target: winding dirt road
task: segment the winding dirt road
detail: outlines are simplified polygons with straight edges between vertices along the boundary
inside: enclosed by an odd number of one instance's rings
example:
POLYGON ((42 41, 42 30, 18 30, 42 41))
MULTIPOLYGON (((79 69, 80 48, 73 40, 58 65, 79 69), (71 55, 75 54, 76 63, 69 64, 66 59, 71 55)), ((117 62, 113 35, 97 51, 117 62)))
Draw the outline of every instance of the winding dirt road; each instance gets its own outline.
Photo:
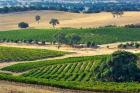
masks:
MULTIPOLYGON (((116 43, 108 44, 100 45, 100 47, 98 48, 79 48, 81 49, 77 48, 73 48, 66 46, 64 46, 59 49, 58 50, 57 46, 51 45, 44 45, 46 46, 36 45, 23 44, 11 43, 0 43, 0 46, 13 47, 23 48, 27 48, 42 49, 46 49, 59 51, 72 52, 69 54, 67 54, 63 56, 59 57, 44 59, 32 61, 28 61, 16 62, 12 62, 6 63, 8 62, 2 63, 0 63, 0 68, 1 68, 15 64, 19 63, 28 62, 33 62, 47 60, 62 59, 70 57, 74 57, 85 56, 90 56, 99 55, 110 54, 114 52, 114 51, 121 50, 117 48, 117 45, 121 43, 116 43), (109 48, 106 47, 109 46, 109 48)), ((135 53, 140 53, 140 49, 120 49, 123 50, 135 53)))
MULTIPOLYGON (((0 43, 0 46, 12 47, 27 48, 28 48, 45 49, 61 51, 72 52, 72 53, 59 57, 45 59, 41 59, 43 60, 47 60, 62 59, 70 57, 87 56, 101 55, 106 54, 110 54, 114 52, 115 51, 120 50, 117 47, 118 44, 120 44, 120 43, 116 43, 112 44, 101 45, 100 48, 95 49, 87 48, 80 49, 67 47, 66 46, 62 47, 58 50, 57 46, 48 45, 48 46, 31 45, 25 44, 8 43, 0 43), (109 46, 109 48, 106 47, 109 46)), ((20 83, 9 82, 5 81, 0 81, 0 93, 94 93, 92 92, 86 91, 72 90, 66 89, 62 89, 51 87, 46 86, 32 85, 20 83)), ((15 64, 20 63, 24 63, 22 62, 11 62, 7 63, 0 63, 0 68, 1 68, 15 64)), ((127 49, 126 51, 132 52, 135 53, 140 53, 140 49, 127 49)), ((28 62, 34 62, 39 61, 41 60, 36 60, 34 61, 25 61, 28 62)))

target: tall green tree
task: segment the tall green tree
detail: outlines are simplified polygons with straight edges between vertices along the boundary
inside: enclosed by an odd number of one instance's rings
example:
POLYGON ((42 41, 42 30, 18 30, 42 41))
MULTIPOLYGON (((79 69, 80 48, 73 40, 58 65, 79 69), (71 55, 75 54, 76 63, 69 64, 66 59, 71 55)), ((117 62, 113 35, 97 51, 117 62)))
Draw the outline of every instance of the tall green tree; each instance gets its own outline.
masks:
POLYGON ((73 46, 73 45, 78 43, 81 39, 82 38, 78 35, 74 33, 66 35, 67 42, 68 44, 73 46))
POLYGON ((58 43, 58 48, 60 48, 61 44, 66 44, 67 40, 65 37, 67 35, 63 34, 65 33, 59 32, 55 34, 54 37, 54 41, 58 43))

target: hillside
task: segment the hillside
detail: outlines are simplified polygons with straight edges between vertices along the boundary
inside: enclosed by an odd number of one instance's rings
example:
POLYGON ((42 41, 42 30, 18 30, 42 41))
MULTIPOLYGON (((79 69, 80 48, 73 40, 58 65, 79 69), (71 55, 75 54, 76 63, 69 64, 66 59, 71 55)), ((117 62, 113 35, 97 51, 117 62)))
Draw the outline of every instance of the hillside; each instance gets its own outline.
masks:
POLYGON ((106 82, 96 81, 94 78, 93 73, 94 75, 93 71, 95 68, 100 62, 104 62, 104 59, 109 56, 105 55, 103 56, 85 57, 70 58, 60 59, 61 60, 44 61, 28 63, 23 63, 17 64, 3 68, 2 70, 10 71, 15 72, 22 72, 26 71, 27 72, 19 76, 10 75, 2 74, 1 72, 0 77, 0 79, 6 80, 10 80, 14 81, 27 83, 34 84, 38 84, 45 85, 54 86, 62 88, 78 89, 83 90, 90 90, 94 92, 123 92, 121 93, 128 92, 136 92, 136 93, 140 91, 140 84, 135 82, 124 82, 120 83, 114 82, 106 82))
POLYGON ((72 0, 0 0, 0 93, 140 93, 140 0, 72 0))
POLYGON ((19 48, 5 47, 0 47, 0 63, 5 62, 9 62, 24 61, 28 61, 46 58, 48 58, 62 56, 66 53, 62 52, 48 50, 38 49, 33 49, 19 48))
POLYGON ((84 28, 93 27, 103 26, 110 25, 118 25, 135 24, 140 23, 140 17, 139 19, 140 13, 140 12, 125 12, 123 16, 118 18, 113 18, 112 14, 110 13, 105 12, 92 14, 70 13, 66 12, 52 11, 32 11, 28 12, 22 12, 6 14, 0 14, 0 29, 1 31, 4 30, 18 29, 17 24, 20 22, 24 21, 29 23, 30 24, 30 28, 52 28, 52 27, 49 23, 49 22, 51 18, 55 18, 59 19, 60 23, 60 24, 56 26, 57 28, 66 27, 80 28, 80 27, 84 28), (41 19, 40 24, 37 23, 34 18, 36 15, 40 15, 41 17, 41 19))
POLYGON ((139 28, 133 28, 115 27, 102 27, 104 28, 90 29, 91 28, 87 29, 27 29, 19 30, 5 31, 1 31, 0 34, 0 41, 3 42, 18 42, 27 43, 31 42, 35 44, 37 43, 35 42, 45 42, 43 41, 50 43, 54 41, 55 41, 54 36, 56 33, 61 32, 67 35, 75 34, 80 36, 81 38, 79 42, 77 43, 83 44, 87 44, 89 41, 94 43, 98 45, 99 44, 106 44, 120 42, 138 41, 140 41, 140 35, 139 28))

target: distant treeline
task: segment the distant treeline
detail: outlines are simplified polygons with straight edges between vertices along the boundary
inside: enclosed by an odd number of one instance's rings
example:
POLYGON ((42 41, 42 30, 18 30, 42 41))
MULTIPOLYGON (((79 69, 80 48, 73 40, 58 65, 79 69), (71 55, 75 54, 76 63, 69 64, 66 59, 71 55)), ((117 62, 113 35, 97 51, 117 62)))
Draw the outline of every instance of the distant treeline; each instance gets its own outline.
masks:
POLYGON ((132 28, 140 28, 140 24, 132 24, 128 25, 125 25, 125 27, 132 28))
POLYGON ((20 6, 6 7, 0 8, 0 13, 4 13, 17 12, 23 11, 36 10, 56 10, 60 11, 73 12, 78 13, 82 12, 87 13, 92 13, 96 12, 97 13, 103 11, 108 11, 106 12, 115 11, 140 11, 140 3, 117 3, 119 4, 113 3, 107 3, 109 4, 104 3, 88 4, 68 4, 52 3, 35 3, 35 4, 28 6, 20 6))

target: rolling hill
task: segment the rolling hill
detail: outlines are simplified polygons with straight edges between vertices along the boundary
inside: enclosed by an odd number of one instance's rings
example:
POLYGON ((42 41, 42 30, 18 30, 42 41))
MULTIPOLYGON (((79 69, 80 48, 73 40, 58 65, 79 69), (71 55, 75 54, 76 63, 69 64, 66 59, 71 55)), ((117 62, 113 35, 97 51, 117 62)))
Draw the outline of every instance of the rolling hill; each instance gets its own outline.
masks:
POLYGON ((50 19, 53 18, 57 18, 60 22, 60 24, 55 27, 59 28, 67 27, 78 28, 87 28, 91 27, 91 28, 95 27, 111 25, 115 25, 122 26, 128 24, 135 24, 140 23, 140 17, 139 19, 140 13, 140 12, 125 12, 123 16, 118 18, 113 18, 112 14, 108 12, 95 13, 91 14, 73 13, 58 11, 32 11, 28 12, 22 12, 6 14, 0 14, 0 31, 5 30, 19 29, 17 25, 20 22, 24 21, 30 24, 30 28, 35 28, 39 29, 46 28, 52 28, 52 27, 49 23, 50 19), (36 15, 40 15, 41 17, 40 24, 39 24, 35 21, 35 17, 36 15))

